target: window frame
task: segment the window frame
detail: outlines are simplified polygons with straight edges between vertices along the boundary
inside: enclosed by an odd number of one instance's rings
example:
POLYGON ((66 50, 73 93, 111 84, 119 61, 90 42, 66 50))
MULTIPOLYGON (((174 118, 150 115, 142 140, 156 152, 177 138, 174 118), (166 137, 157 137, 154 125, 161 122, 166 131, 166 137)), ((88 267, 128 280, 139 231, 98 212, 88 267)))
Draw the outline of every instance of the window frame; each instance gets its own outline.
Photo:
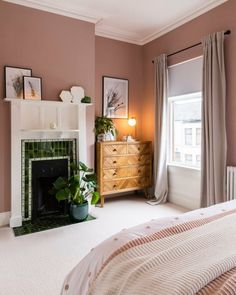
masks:
MULTIPOLYGON (((189 166, 183 163, 173 161, 174 157, 174 131, 173 133, 174 127, 174 122, 173 118, 174 112, 173 113, 174 107, 174 102, 178 101, 189 100, 197 101, 200 97, 202 103, 202 92, 197 91, 199 92, 195 92, 176 96, 168 97, 167 98, 167 127, 167 165, 170 166, 183 167, 189 169, 199 170, 202 168, 193 166, 189 166)), ((202 117, 201 120, 202 122, 202 117)))

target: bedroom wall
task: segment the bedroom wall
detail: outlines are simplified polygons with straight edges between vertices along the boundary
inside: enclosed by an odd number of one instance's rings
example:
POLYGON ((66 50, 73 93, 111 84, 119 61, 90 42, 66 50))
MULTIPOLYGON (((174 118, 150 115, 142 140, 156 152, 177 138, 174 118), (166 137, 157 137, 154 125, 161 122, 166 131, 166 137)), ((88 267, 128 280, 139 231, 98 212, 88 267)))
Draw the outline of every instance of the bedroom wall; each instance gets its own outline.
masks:
MULTIPOLYGON (((236 103, 235 95, 236 93, 236 85, 235 81, 236 73, 236 24, 235 20, 236 2, 235 0, 229 0, 223 4, 204 14, 155 40, 143 46, 144 62, 144 94, 145 100, 142 100, 142 138, 151 140, 153 139, 154 105, 154 89, 153 68, 152 59, 162 53, 172 53, 181 49, 192 45, 201 41, 201 38, 213 32, 220 31, 231 30, 231 35, 225 37, 225 53, 226 65, 227 87, 227 123, 228 145, 228 164, 236 165, 236 115, 235 117, 236 103)), ((176 55, 168 59, 169 64, 173 64, 196 57, 202 54, 201 46, 199 46, 176 55)))
MULTIPOLYGON (((141 126, 140 128, 141 120, 140 104, 143 97, 143 70, 142 47, 140 46, 110 39, 97 36, 95 38, 96 55, 95 58, 96 65, 95 70, 96 75, 95 80, 96 105, 96 109, 95 111, 97 116, 102 116, 102 76, 110 76, 120 78, 125 78, 129 80, 129 116, 134 116, 137 120, 137 124, 136 128, 138 137, 141 137, 141 126)), ((131 127, 129 127, 126 119, 116 119, 114 121, 119 132, 118 137, 121 139, 123 135, 127 135, 130 132, 134 132, 131 127)))
MULTIPOLYGON (((51 100, 59 100, 58 95, 62 89, 68 89, 73 85, 79 84, 85 88, 86 94, 94 98, 95 94, 95 47, 94 24, 89 23, 58 15, 0 1, 0 34, 1 38, 0 61, 0 67, 1 71, 0 76, 0 132, 1 136, 0 149, 0 213, 5 212, 10 210, 10 111, 9 104, 1 100, 4 96, 3 81, 4 74, 3 67, 7 65, 32 68, 33 74, 42 77, 43 93, 43 98, 51 100)), ((90 107, 87 114, 89 147, 88 145, 88 163, 92 166, 94 157, 93 146, 94 138, 93 133, 94 111, 94 107, 90 107)))

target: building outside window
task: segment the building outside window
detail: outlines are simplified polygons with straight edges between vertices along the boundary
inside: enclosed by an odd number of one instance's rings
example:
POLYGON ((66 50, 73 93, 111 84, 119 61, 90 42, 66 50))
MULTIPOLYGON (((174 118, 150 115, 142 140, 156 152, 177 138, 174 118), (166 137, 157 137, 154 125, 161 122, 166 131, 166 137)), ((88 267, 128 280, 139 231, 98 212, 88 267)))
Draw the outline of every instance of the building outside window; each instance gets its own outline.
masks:
POLYGON ((192 154, 185 154, 185 164, 190 165, 192 164, 192 160, 193 156, 192 154))
POLYGON ((201 164, 201 156, 200 155, 196 155, 196 163, 199 168, 201 164))
POLYGON ((176 162, 180 162, 181 160, 181 152, 175 152, 174 157, 174 161, 176 162))
POLYGON ((192 145, 192 130, 193 132, 192 128, 185 128, 185 145, 192 145))
POLYGON ((201 143, 201 128, 196 128, 196 145, 200 145, 201 143))
POLYGON ((201 164, 201 99, 201 94, 199 91, 198 93, 194 93, 172 97, 169 97, 168 101, 169 123, 168 149, 169 151, 169 164, 171 164, 190 167, 199 168, 201 164))

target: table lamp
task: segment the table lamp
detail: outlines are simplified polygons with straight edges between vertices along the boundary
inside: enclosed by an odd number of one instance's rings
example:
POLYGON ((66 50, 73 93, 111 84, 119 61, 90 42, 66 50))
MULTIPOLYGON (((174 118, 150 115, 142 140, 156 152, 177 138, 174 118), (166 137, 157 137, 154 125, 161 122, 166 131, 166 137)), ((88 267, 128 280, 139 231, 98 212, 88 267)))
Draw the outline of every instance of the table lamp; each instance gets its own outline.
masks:
POLYGON ((129 126, 134 127, 134 137, 133 139, 131 135, 127 137, 127 140, 132 140, 136 138, 136 122, 137 124, 135 117, 132 117, 128 119, 128 124, 129 126))

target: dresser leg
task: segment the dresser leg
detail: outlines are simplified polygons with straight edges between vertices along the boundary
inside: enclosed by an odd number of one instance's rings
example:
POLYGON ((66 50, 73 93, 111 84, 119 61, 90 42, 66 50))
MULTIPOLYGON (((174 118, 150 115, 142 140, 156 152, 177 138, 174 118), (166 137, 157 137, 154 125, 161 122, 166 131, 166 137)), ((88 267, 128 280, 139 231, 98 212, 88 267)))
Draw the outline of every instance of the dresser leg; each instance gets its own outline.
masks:
POLYGON ((101 202, 100 200, 101 204, 101 208, 105 207, 104 206, 104 196, 103 195, 99 196, 101 197, 101 202))
POLYGON ((150 194, 148 188, 146 188, 144 189, 145 197, 148 199, 150 199, 150 194))

